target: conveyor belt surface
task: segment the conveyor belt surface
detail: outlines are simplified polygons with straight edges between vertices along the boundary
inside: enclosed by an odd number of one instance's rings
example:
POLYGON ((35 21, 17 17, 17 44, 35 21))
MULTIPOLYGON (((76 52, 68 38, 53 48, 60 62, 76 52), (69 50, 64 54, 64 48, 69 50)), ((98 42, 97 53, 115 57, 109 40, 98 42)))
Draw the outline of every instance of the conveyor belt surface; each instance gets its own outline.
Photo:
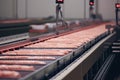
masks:
POLYGON ((88 44, 87 43, 92 43, 92 41, 96 40, 100 35, 105 34, 108 31, 105 29, 105 24, 102 25, 100 25, 93 28, 87 29, 82 31, 75 32, 70 34, 65 35, 54 38, 26 46, 24 46, 25 47, 17 50, 4 52, 2 54, 0 54, 0 64, 1 66, 5 66, 0 68, 0 80, 17 80, 18 79, 27 79, 30 78, 30 76, 32 76, 36 74, 37 78, 45 77, 46 75, 50 75, 49 73, 47 74, 45 72, 49 71, 50 73, 53 72, 52 70, 55 68, 54 73, 56 72, 56 68, 59 68, 65 64, 67 64, 67 63, 65 63, 63 64, 64 61, 69 60, 70 56, 68 57, 69 54, 72 54, 73 57, 75 55, 74 51, 76 51, 77 49, 79 49, 78 52, 75 53, 79 55, 81 46, 87 46, 88 44), (47 70, 43 71, 43 69, 47 69, 47 70), (39 73, 39 77, 37 73, 39 73), (63 59, 60 61, 60 59, 63 59), (56 62, 55 65, 54 62, 56 62), (58 66, 55 68, 55 66, 58 66), (41 72, 38 72, 38 71, 41 71, 41 72), (10 73, 10 74, 7 74, 7 73, 10 73), (50 67, 48 68, 49 65, 50 67), (18 68, 18 66, 20 67, 18 68), (52 67, 54 67, 53 69, 52 67), (25 68, 27 68, 26 70, 25 68), (16 75, 15 77, 14 75, 16 75), (12 65, 12 68, 11 68, 12 65), (5 72, 2 72, 5 71, 5 72))

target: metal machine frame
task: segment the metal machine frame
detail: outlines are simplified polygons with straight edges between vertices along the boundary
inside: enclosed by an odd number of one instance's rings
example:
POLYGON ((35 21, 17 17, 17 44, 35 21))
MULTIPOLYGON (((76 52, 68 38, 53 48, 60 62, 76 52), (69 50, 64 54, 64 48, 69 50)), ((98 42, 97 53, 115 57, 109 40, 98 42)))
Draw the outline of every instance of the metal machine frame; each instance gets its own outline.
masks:
POLYGON ((120 10, 120 3, 116 3, 115 5, 116 9, 115 8, 116 20, 116 25, 119 25, 118 20, 119 22, 119 18, 118 13, 120 10))
POLYGON ((65 3, 63 2, 57 2, 57 0, 56 1, 57 5, 56 6, 56 25, 58 25, 59 17, 59 13, 60 13, 62 24, 62 25, 66 25, 66 22, 64 20, 63 14, 61 6, 61 4, 65 3))

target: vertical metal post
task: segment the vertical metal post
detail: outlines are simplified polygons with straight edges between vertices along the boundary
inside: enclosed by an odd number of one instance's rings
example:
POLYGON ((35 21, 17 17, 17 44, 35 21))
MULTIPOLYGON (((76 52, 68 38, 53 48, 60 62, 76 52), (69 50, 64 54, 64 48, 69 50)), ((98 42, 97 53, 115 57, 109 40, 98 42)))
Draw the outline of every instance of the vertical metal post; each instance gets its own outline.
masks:
MULTIPOLYGON (((60 3, 57 3, 56 8, 56 23, 57 27, 59 24, 58 23, 59 19, 59 15, 60 13, 62 24, 63 26, 67 26, 67 24, 64 20, 63 14, 60 3)), ((56 34, 60 34, 59 33, 58 31, 56 27, 55 30, 56 34)))
POLYGON ((16 19, 18 19, 18 0, 16 0, 16 19))
POLYGON ((59 11, 60 5, 59 3, 56 7, 56 25, 58 25, 59 15, 59 11))
POLYGON ((86 0, 84 0, 84 19, 86 19, 86 0))
POLYGON ((17 0, 13 0, 13 9, 12 7, 13 11, 13 18, 16 19, 18 18, 18 14, 17 9, 18 8, 17 5, 17 3, 18 5, 17 0))
POLYGON ((116 13, 116 25, 118 25, 118 11, 117 7, 115 11, 116 13))
POLYGON ((25 17, 27 20, 28 16, 28 0, 25 0, 25 17))
POLYGON ((61 5, 58 3, 56 7, 56 25, 58 25, 59 17, 59 13, 60 13, 62 24, 62 25, 66 25, 66 21, 65 23, 63 15, 61 8, 61 5))
POLYGON ((99 7, 99 3, 98 5, 99 1, 100 0, 94 0, 96 1, 95 5, 96 3, 96 13, 98 16, 99 7))
POLYGON ((92 7, 94 6, 90 6, 89 9, 89 15, 91 19, 92 17, 94 8, 92 7))

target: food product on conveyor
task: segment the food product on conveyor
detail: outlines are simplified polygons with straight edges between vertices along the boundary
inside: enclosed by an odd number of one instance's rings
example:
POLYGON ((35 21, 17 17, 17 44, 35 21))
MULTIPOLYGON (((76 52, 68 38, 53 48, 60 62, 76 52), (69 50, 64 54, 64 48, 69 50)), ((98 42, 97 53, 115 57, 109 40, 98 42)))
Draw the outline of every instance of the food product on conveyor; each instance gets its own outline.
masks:
POLYGON ((24 71, 34 71, 35 70, 34 66, 30 66, 22 65, 0 65, 0 70, 7 70, 14 71, 12 70, 17 71, 15 70, 24 71))
POLYGON ((64 55, 70 52, 71 51, 73 50, 70 49, 64 49, 66 50, 62 49, 64 50, 56 49, 47 49, 49 50, 43 49, 38 50, 40 49, 20 49, 22 50, 17 50, 9 52, 3 53, 4 54, 17 55, 64 55))
POLYGON ((36 59, 34 60, 46 59, 48 59, 51 60, 49 59, 53 60, 57 58, 50 56, 0 56, 0 59, 34 59, 32 60, 36 59))
MULTIPOLYGON (((21 46, 23 47, 16 50, 15 49, 9 50, 5 52, 2 52, 1 56, 0 57, 0 79, 3 78, 20 78, 21 76, 24 77, 21 71, 28 71, 28 72, 32 71, 36 71, 42 69, 47 66, 47 69, 46 71, 42 71, 45 72, 47 72, 47 70, 49 71, 49 69, 52 70, 51 66, 50 66, 48 70, 48 63, 49 64, 56 60, 56 61, 58 62, 53 66, 62 67, 60 66, 64 67, 60 64, 62 64, 64 65, 68 63, 63 61, 66 61, 72 58, 73 57, 77 58, 76 57, 80 50, 82 51, 83 50, 78 47, 85 45, 88 46, 85 44, 93 40, 94 42, 94 39, 107 31, 104 25, 100 25, 100 26, 89 28, 91 29, 87 29, 80 31, 79 31, 65 35, 64 35, 50 39, 43 41, 39 41, 41 42, 34 43, 34 39, 33 42, 31 39, 30 42, 31 44, 25 46, 21 46), (60 60, 57 58, 61 58, 66 55, 68 56, 66 58, 61 60, 62 61, 57 61, 58 60, 60 60), (70 57, 67 55, 71 53, 70 57), (74 51, 74 50, 78 50, 79 51, 74 51)), ((46 73, 45 75, 48 74, 50 73, 46 73)), ((30 73, 26 74, 27 75, 30 73)), ((81 48, 83 48, 82 46, 81 48)), ((56 69, 55 67, 54 69, 56 69)), ((43 28, 44 30, 44 27, 43 28)))
POLYGON ((3 64, 15 64, 13 65, 20 64, 27 64, 30 65, 28 64, 37 65, 43 65, 47 63, 43 61, 35 61, 31 60, 33 61, 27 60, 0 60, 0 64, 2 65, 3 64))
POLYGON ((21 76, 19 72, 14 71, 10 71, 4 70, 5 71, 0 70, 0 78, 20 78, 21 76))
POLYGON ((50 47, 55 48, 77 48, 81 45, 88 42, 93 40, 94 39, 98 36, 106 32, 108 30, 106 30, 104 25, 102 25, 89 29, 81 31, 66 35, 51 39, 47 40, 46 41, 31 45, 25 47, 28 48, 32 47, 31 48, 33 47, 34 48, 42 48, 40 47, 46 48, 50 47))

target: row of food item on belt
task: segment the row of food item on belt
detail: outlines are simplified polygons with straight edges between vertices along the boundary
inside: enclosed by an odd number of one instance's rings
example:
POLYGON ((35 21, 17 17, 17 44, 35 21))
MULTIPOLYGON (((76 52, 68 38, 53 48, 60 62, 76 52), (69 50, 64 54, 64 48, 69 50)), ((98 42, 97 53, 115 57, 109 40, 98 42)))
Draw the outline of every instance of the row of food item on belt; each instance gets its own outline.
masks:
MULTIPOLYGON (((35 66, 41 66, 39 65, 44 66, 47 64, 46 59, 47 61, 54 60, 57 58, 54 56, 45 56, 44 52, 43 54, 44 51, 47 52, 49 52, 45 50, 41 52, 43 53, 41 53, 38 57, 38 55, 34 55, 34 54, 39 54, 39 50, 38 53, 36 53, 36 50, 28 50, 28 49, 26 50, 22 49, 24 50, 20 49, 22 50, 17 50, 4 53, 2 54, 5 56, 0 56, 0 78, 12 78, 10 79, 14 78, 12 79, 17 78, 21 78, 22 76, 20 72, 18 71, 34 71, 36 70, 35 66), (21 57, 20 54, 24 54, 24 56, 22 55, 21 57), (31 55, 27 55, 27 54, 31 54, 31 55), (32 54, 34 56, 31 56, 32 54), (13 56, 12 54, 13 52, 13 56)), ((58 54, 54 54, 57 52, 59 52, 55 50, 56 51, 52 50, 53 52, 48 51, 53 55, 57 55, 58 54)), ((60 52, 62 53, 66 50, 62 51, 60 52)), ((48 53, 47 53, 47 55, 51 55, 48 53)))
MULTIPOLYGON (((42 56, 44 59, 47 59, 48 57, 43 57, 44 56, 45 56, 49 55, 47 56, 51 55, 55 56, 54 55, 62 56, 70 52, 71 51, 73 50, 71 49, 61 49, 63 50, 59 49, 19 49, 21 50, 16 50, 3 53, 1 54, 8 55, 25 55, 23 56, 28 55, 26 56, 31 55, 32 55, 36 56, 34 55, 38 56, 36 55, 42 56)), ((54 59, 54 57, 50 57, 49 58, 50 59, 54 59)), ((39 59, 41 58, 40 56, 39 59)), ((30 57, 29 56, 29 58, 30 58, 30 57)), ((33 58, 34 58, 35 57, 33 57, 33 58)))
POLYGON ((17 65, 13 64, 15 65, 9 65, 3 64, 1 65, 0 66, 0 78, 20 78, 21 76, 20 72, 18 71, 34 71, 35 70, 34 66, 21 65, 17 65))
MULTIPOLYGON (((1 58, 0 63, 1 64, 0 69, 1 67, 0 72, 0 78, 20 78, 21 76, 21 74, 16 70, 26 70, 33 71, 35 70, 34 66, 29 66, 32 65, 36 65, 36 64, 40 65, 44 65, 47 63, 43 60, 44 61, 38 60, 3 60, 3 58, 13 59, 14 57, 15 56, 11 57, 6 55, 14 55, 18 56, 16 58, 30 59, 34 59, 36 58, 40 59, 40 58, 43 59, 43 57, 43 56, 48 55, 62 55, 62 56, 67 54, 72 51, 73 51, 74 48, 76 48, 84 43, 85 43, 92 40, 93 39, 103 33, 106 32, 105 26, 103 25, 100 26, 98 26, 94 28, 89 29, 74 33, 62 36, 48 40, 46 40, 46 41, 31 45, 27 46, 22 49, 11 51, 3 53, 1 53, 5 56, 0 57, 1 58), (36 55, 42 55, 41 56, 41 57, 39 56, 39 58, 38 57, 34 57, 36 55), (33 57, 33 58, 29 56, 28 58, 28 55, 34 55, 33 57), (32 49, 32 48, 36 48, 37 49, 32 49), (43 48, 44 49, 39 49, 39 48, 43 48), (28 48, 29 49, 26 49, 24 48, 28 48), (21 57, 23 56, 24 54, 24 57, 21 57), (22 56, 20 56, 21 54, 22 56)), ((46 59, 55 59, 55 57, 50 57, 51 56, 47 57, 44 57, 46 59)))
POLYGON ((42 42, 35 44, 24 47, 27 48, 50 48, 48 47, 57 48, 55 47, 60 48, 76 48, 83 44, 88 42, 94 39, 98 36, 102 34, 108 30, 106 28, 105 30, 105 25, 102 25, 89 29, 81 31, 66 35, 55 38, 50 39, 43 42, 42 42))
POLYGON ((29 72, 29 73, 34 71, 37 70, 36 66, 40 66, 38 67, 43 66, 45 66, 47 63, 46 61, 55 60, 57 58, 50 56, 19 56, 13 55, 15 56, 11 55, 8 56, 6 55, 2 56, 0 56, 0 79, 4 78, 7 79, 11 78, 12 79, 17 79, 22 77, 24 76, 20 73, 23 72, 29 72), (45 61, 43 60, 47 60, 45 61))
POLYGON ((55 57, 51 56, 26 56, 28 55, 24 56, 11 56, 5 55, 7 56, 0 56, 0 60, 3 59, 1 60, 8 59, 12 59, 16 60, 16 59, 20 60, 18 59, 22 59, 25 60, 23 59, 34 60, 52 60, 57 59, 55 57))
MULTIPOLYGON (((56 49, 51 51, 50 48, 48 51, 46 50, 42 50, 42 51, 35 49, 30 50, 28 49, 19 49, 21 50, 16 50, 7 52, 2 54, 0 57, 0 65, 1 63, 0 70, 0 78, 12 78, 10 79, 14 78, 12 79, 17 78, 21 78, 22 76, 20 72, 18 71, 34 71, 36 70, 35 66, 44 66, 48 63, 45 61, 49 61, 53 60, 52 61, 56 59, 56 57, 54 56, 58 55, 59 55, 59 54, 54 54, 58 52, 63 53, 67 50, 60 51, 62 50, 56 50, 56 49), (49 56, 51 52, 52 55, 55 55, 53 56, 49 56), (45 53, 48 55, 43 54, 46 52, 48 53, 45 53)), ((61 55, 62 55, 64 54, 60 54, 61 55)))

